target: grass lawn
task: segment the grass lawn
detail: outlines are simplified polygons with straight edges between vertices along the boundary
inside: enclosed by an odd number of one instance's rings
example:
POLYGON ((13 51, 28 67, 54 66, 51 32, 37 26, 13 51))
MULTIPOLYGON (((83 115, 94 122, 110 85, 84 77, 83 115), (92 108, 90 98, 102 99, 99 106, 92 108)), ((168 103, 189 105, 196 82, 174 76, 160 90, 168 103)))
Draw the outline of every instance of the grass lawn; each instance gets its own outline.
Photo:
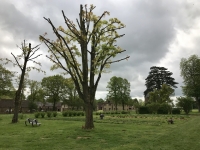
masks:
POLYGON ((84 117, 63 117, 59 115, 55 118, 38 118, 38 121, 42 123, 42 125, 38 127, 32 127, 31 125, 25 126, 24 121, 28 118, 34 118, 34 114, 25 114, 23 119, 19 119, 19 123, 15 124, 11 124, 12 115, 0 115, 0 150, 53 150, 51 149, 60 150, 64 150, 68 149, 77 150, 104 150, 108 149, 117 150, 124 150, 128 149, 139 150, 197 150, 200 146, 199 136, 200 130, 200 116, 198 112, 187 116, 183 115, 139 115, 135 114, 129 115, 105 115, 104 119, 100 121, 99 116, 94 115, 95 128, 91 130, 83 130, 82 126, 84 123, 84 117), (169 124, 165 121, 172 117, 175 124, 169 124))

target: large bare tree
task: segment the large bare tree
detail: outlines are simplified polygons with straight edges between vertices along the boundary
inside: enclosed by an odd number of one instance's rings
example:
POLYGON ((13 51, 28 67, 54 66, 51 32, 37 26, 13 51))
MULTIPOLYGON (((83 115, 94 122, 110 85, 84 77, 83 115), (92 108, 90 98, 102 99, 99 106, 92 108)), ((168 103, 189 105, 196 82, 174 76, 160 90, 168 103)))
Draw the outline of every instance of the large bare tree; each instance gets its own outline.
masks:
POLYGON ((6 58, 0 59, 6 61, 5 64, 9 63, 9 62, 13 64, 14 66, 18 66, 20 69, 21 73, 19 82, 18 87, 18 88, 15 95, 14 110, 14 114, 12 119, 12 123, 17 123, 18 121, 18 115, 20 103, 20 99, 23 87, 24 79, 26 72, 28 72, 32 70, 30 69, 34 69, 38 71, 42 71, 42 70, 33 66, 32 67, 27 64, 30 61, 34 62, 33 63, 38 65, 40 66, 42 65, 34 60, 42 54, 36 55, 35 55, 36 53, 39 49, 39 45, 35 46, 36 47, 31 47, 31 43, 30 42, 28 46, 25 41, 25 39, 23 43, 22 41, 21 47, 17 46, 21 49, 22 53, 19 55, 15 55, 12 53, 11 53, 15 60, 15 61, 10 60, 6 58), (22 61, 24 62, 21 62, 22 61))
POLYGON ((93 119, 93 106, 96 92, 99 81, 103 72, 108 68, 111 63, 118 62, 125 59, 129 59, 129 56, 121 59, 112 61, 111 58, 115 57, 116 55, 125 51, 119 47, 115 45, 116 40, 124 36, 124 34, 120 35, 116 32, 126 26, 122 23, 116 18, 112 18, 108 20, 103 20, 103 16, 104 17, 110 13, 106 11, 100 16, 96 16, 93 11, 96 6, 90 5, 89 9, 86 4, 84 7, 80 5, 80 10, 79 19, 76 19, 76 24, 71 21, 65 14, 63 10, 62 13, 67 29, 65 29, 62 27, 56 28, 52 22, 49 18, 44 18, 51 26, 54 32, 57 37, 56 41, 49 40, 45 35, 41 35, 40 38, 46 45, 48 48, 50 53, 47 57, 54 63, 52 69, 62 68, 65 72, 69 74, 74 82, 76 88, 80 98, 84 101, 86 114, 85 128, 88 129, 94 128, 93 119))

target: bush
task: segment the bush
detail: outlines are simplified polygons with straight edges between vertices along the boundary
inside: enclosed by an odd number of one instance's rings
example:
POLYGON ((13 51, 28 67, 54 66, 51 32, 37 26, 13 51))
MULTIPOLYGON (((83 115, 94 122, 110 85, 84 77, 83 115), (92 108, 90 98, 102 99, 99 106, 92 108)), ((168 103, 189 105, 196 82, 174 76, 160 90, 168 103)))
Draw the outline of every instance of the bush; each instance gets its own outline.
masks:
POLYGON ((69 116, 68 115, 68 113, 69 112, 66 111, 62 112, 62 115, 65 117, 69 116))
POLYGON ((84 116, 86 114, 83 112, 81 112, 81 116, 84 116))
POLYGON ((56 117, 57 116, 57 112, 55 110, 53 113, 53 117, 56 117))
POLYGON ((159 109, 160 105, 159 103, 149 103, 151 104, 147 104, 147 106, 150 114, 151 113, 155 113, 153 114, 157 113, 158 109, 159 109))
POLYGON ((173 108, 172 110, 172 114, 180 114, 181 113, 181 109, 179 108, 173 108))
POLYGON ((47 113, 47 117, 49 117, 50 118, 52 114, 52 112, 48 111, 47 113))
POLYGON ((40 114, 41 116, 40 112, 37 112, 33 115, 35 115, 35 118, 39 118, 40 114))
POLYGON ((158 110, 157 113, 158 114, 168 114, 170 112, 171 108, 172 107, 168 104, 165 103, 161 104, 161 105, 158 110))
POLYGON ((130 114, 130 112, 128 111, 124 111, 124 110, 120 113, 123 114, 130 114))
POLYGON ((45 112, 41 112, 41 117, 44 118, 45 116, 45 112))
POLYGON ((141 114, 149 114, 149 110, 147 106, 140 106, 138 111, 140 115, 141 114))

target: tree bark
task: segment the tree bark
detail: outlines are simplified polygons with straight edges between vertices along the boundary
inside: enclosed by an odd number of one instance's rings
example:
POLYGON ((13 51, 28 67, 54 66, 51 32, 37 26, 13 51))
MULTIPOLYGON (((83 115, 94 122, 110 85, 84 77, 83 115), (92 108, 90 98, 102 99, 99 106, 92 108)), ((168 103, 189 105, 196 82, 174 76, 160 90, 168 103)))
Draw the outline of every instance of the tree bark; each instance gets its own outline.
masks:
POLYGON ((85 112, 86 118, 85 125, 85 129, 90 129, 94 128, 93 117, 93 104, 91 103, 86 103, 85 106, 85 112))
POLYGON ((197 96, 196 99, 196 100, 198 108, 198 112, 200 112, 200 100, 197 96))

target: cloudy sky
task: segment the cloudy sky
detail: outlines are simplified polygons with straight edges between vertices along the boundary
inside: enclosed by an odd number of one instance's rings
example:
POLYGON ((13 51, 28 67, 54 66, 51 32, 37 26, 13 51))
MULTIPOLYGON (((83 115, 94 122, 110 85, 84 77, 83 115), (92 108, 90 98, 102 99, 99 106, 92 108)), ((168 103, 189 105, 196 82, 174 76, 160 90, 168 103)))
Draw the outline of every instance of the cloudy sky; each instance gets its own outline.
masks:
MULTIPOLYGON (((159 66, 166 67, 169 71, 173 72, 173 77, 178 84, 178 87, 175 91, 176 96, 182 95, 181 89, 182 83, 182 79, 180 76, 180 69, 179 65, 181 58, 187 58, 194 54, 200 55, 200 0, 97 0, 28 0, 0 0, 0 57, 13 59, 11 53, 17 54, 21 51, 15 46, 20 44, 24 39, 30 42, 34 45, 40 44, 39 35, 43 34, 47 31, 49 38, 54 39, 55 37, 50 26, 42 17, 50 18, 56 27, 61 25, 65 27, 61 11, 64 10, 66 16, 75 22, 75 19, 78 18, 80 4, 94 4, 96 7, 94 11, 95 15, 101 15, 105 10, 110 12, 110 17, 115 17, 122 21, 127 26, 119 32, 125 34, 125 36, 117 41, 117 44, 127 51, 119 55, 116 59, 126 57, 128 54, 131 58, 127 61, 123 61, 113 64, 110 69, 110 73, 103 74, 97 91, 96 98, 105 98, 107 91, 106 86, 111 77, 116 76, 126 78, 131 84, 131 96, 134 97, 143 98, 143 93, 146 88, 145 85, 145 78, 147 77, 152 66, 159 66)), ((45 56, 48 50, 43 43, 40 47, 40 53, 44 54, 36 60, 42 62, 42 69, 47 72, 46 76, 49 76, 60 73, 59 71, 50 71, 50 67, 52 64, 45 56)), ((29 74, 30 79, 40 81, 45 75, 33 71, 29 74)), ((8 64, 7 69, 14 70, 18 69, 8 64)))

